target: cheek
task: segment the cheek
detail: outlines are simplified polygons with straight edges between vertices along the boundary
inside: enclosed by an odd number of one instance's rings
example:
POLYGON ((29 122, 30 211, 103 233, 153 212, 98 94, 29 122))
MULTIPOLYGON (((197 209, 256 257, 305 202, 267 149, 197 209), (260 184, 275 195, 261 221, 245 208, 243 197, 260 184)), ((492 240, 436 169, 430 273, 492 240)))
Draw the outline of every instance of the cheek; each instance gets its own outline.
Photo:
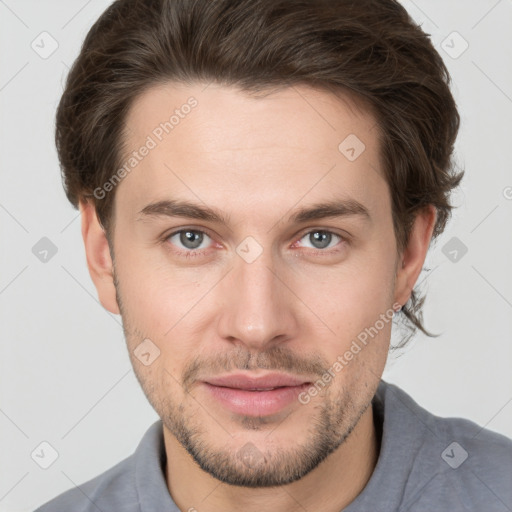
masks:
POLYGON ((132 245, 131 250, 120 248, 119 253, 116 257, 116 270, 124 312, 133 324, 142 331, 161 337, 182 317, 190 310, 197 298, 199 285, 197 272, 189 269, 173 268, 165 258, 165 251, 155 247, 138 247, 132 245))
POLYGON ((342 339, 355 335, 364 328, 374 324, 381 314, 385 314, 392 305, 394 293, 394 259, 390 254, 390 249, 382 246, 376 246, 371 250, 359 251, 344 263, 336 268, 318 267, 296 274, 294 288, 303 301, 342 339))
MULTIPOLYGON (((217 305, 212 304, 212 296, 201 299, 209 289, 213 288, 225 271, 220 265, 178 266, 171 264, 163 248, 145 247, 132 243, 120 248, 115 260, 124 312, 131 323, 147 336, 166 344, 172 339, 174 346, 192 337, 194 327, 189 323, 192 317, 210 319, 223 300, 215 301, 217 305)), ((304 304, 321 319, 335 333, 334 344, 348 343, 364 329, 373 325, 380 316, 388 310, 392 302, 394 269, 394 237, 383 236, 361 248, 353 249, 346 261, 337 265, 298 265, 291 271, 285 271, 283 277, 304 304)), ((314 319, 309 314, 298 321, 305 323, 300 330, 307 331, 314 319)), ((125 233, 116 243, 129 239, 129 233, 125 233)), ((330 337, 331 333, 326 330, 326 335, 330 337)), ((200 322, 195 322, 196 330, 200 322)))
MULTIPOLYGON (((197 354, 198 342, 201 338, 199 322, 205 304, 200 300, 207 290, 198 289, 198 285, 189 274, 189 271, 182 272, 176 271, 170 272, 169 268, 152 267, 147 258, 139 260, 132 255, 123 262, 123 269, 137 269, 132 272, 119 272, 120 290, 123 303, 123 321, 128 345, 132 352, 142 339, 149 338, 159 349, 160 355, 150 367, 141 367, 140 371, 147 381, 147 385, 160 379, 169 379, 168 386, 180 380, 183 367, 189 363, 191 355, 197 354)), ((140 365, 137 361, 133 363, 140 365)))

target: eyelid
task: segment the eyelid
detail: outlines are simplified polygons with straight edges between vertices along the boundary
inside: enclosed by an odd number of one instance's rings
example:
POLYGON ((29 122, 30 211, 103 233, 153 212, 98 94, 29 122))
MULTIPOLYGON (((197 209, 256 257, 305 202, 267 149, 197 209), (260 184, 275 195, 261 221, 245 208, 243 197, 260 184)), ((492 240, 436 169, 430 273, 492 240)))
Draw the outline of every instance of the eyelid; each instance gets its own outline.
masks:
POLYGON ((167 232, 166 232, 160 237, 163 241, 167 240, 171 237, 182 232, 189 231, 205 234, 212 239, 214 238, 207 228, 203 228, 205 227, 198 228, 190 226, 186 226, 184 227, 176 228, 167 232))
POLYGON ((335 236, 339 238, 339 242, 334 246, 329 248, 321 249, 317 249, 310 247, 305 247, 306 250, 310 251, 314 251, 320 253, 324 253, 328 254, 332 252, 336 252, 339 245, 348 243, 349 239, 348 235, 344 235, 337 232, 331 228, 314 228, 308 228, 303 232, 296 237, 297 241, 292 244, 294 245, 298 243, 306 236, 312 233, 319 232, 327 233, 335 236))
POLYGON ((298 239, 302 238, 306 235, 313 232, 323 232, 333 234, 345 240, 349 240, 349 236, 347 232, 340 233, 338 229, 333 227, 316 227, 315 226, 306 228, 297 235, 298 239))
MULTIPOLYGON (((296 244, 308 234, 316 232, 322 232, 331 234, 337 236, 341 241, 333 247, 328 249, 318 249, 305 247, 306 250, 322 253, 326 253, 335 252, 338 245, 349 242, 351 238, 347 235, 338 233, 333 228, 309 227, 294 237, 295 239, 292 246, 296 244)), ((201 233, 207 236, 215 243, 215 238, 205 227, 198 228, 191 226, 184 226, 165 233, 161 238, 162 242, 168 242, 171 237, 182 232, 189 231, 201 233)), ((180 249, 178 248, 174 251, 178 254, 190 254, 199 255, 209 250, 209 248, 203 249, 180 249)))
MULTIPOLYGON (((302 238, 306 235, 310 233, 320 231, 336 235, 337 236, 344 240, 350 240, 348 234, 341 234, 332 229, 335 228, 328 228, 315 227, 311 228, 305 228, 305 230, 294 236, 297 240, 302 238)), ((208 236, 213 239, 215 238, 207 229, 202 227, 198 228, 187 226, 175 229, 168 232, 164 233, 161 238, 165 240, 175 235, 184 231, 192 231, 202 233, 208 236)))
MULTIPOLYGON (((199 228, 189 227, 181 227, 177 229, 171 231, 167 233, 162 236, 162 242, 168 242, 170 238, 174 236, 183 232, 190 231, 197 233, 203 234, 210 238, 211 242, 215 242, 215 237, 211 234, 204 228, 199 228)), ((209 249, 198 249, 192 250, 188 249, 178 249, 178 251, 190 253, 191 252, 200 253, 209 249)))

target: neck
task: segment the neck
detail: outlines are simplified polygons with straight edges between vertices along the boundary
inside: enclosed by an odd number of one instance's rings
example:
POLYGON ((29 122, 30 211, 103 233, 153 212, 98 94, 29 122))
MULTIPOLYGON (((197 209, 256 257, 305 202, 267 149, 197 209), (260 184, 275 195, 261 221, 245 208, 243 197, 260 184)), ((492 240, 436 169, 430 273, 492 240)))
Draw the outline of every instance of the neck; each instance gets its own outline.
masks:
POLYGON ((242 509, 246 512, 259 512, 266 509, 282 512, 295 512, 318 509, 320 504, 323 512, 338 512, 351 503, 362 491, 373 473, 379 454, 379 441, 374 427, 372 406, 369 406, 353 430, 341 446, 312 471, 301 479, 288 485, 270 488, 248 488, 233 486, 220 482, 198 467, 192 458, 170 432, 164 427, 164 435, 167 458, 166 479, 170 494, 180 510, 207 512, 235 512, 242 509))

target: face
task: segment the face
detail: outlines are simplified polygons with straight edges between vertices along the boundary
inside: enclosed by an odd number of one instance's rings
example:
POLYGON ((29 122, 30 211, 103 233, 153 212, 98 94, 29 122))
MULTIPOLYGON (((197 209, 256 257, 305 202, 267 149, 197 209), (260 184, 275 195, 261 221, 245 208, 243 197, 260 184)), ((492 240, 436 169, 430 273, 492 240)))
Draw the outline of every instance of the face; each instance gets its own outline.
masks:
POLYGON ((192 86, 165 85, 148 90, 134 102, 126 122, 126 161, 136 149, 141 157, 116 188, 113 235, 115 287, 97 282, 102 303, 114 313, 119 303, 131 362, 148 399, 163 421, 167 438, 181 444, 204 471, 229 484, 258 487, 291 483, 307 474, 344 442, 370 404, 385 364, 389 344, 393 304, 406 302, 408 291, 407 279, 397 279, 398 256, 392 220, 390 193, 381 168, 375 118, 349 100, 303 86, 285 89, 256 99, 234 88, 198 85, 192 86), (177 108, 172 128, 164 124, 177 108))

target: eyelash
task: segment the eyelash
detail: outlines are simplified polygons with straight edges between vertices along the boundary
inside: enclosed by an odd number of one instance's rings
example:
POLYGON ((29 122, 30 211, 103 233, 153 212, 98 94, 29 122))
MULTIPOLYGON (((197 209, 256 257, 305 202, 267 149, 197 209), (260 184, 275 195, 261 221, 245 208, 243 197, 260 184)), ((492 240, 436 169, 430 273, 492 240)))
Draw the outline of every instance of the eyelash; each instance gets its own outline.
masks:
MULTIPOLYGON (((348 239, 332 231, 325 229, 315 228, 304 233, 297 239, 299 241, 312 233, 320 232, 333 235, 339 238, 340 242, 336 245, 348 243, 348 239)), ((213 237, 211 236, 205 231, 198 229, 184 228, 165 235, 161 238, 164 243, 169 243, 170 238, 176 235, 187 231, 206 235, 213 240, 213 237)), ((173 250, 174 253, 181 257, 188 259, 204 255, 208 249, 196 250, 173 250)), ((340 251, 340 248, 334 249, 308 249, 315 252, 319 255, 324 254, 331 255, 340 251)))

